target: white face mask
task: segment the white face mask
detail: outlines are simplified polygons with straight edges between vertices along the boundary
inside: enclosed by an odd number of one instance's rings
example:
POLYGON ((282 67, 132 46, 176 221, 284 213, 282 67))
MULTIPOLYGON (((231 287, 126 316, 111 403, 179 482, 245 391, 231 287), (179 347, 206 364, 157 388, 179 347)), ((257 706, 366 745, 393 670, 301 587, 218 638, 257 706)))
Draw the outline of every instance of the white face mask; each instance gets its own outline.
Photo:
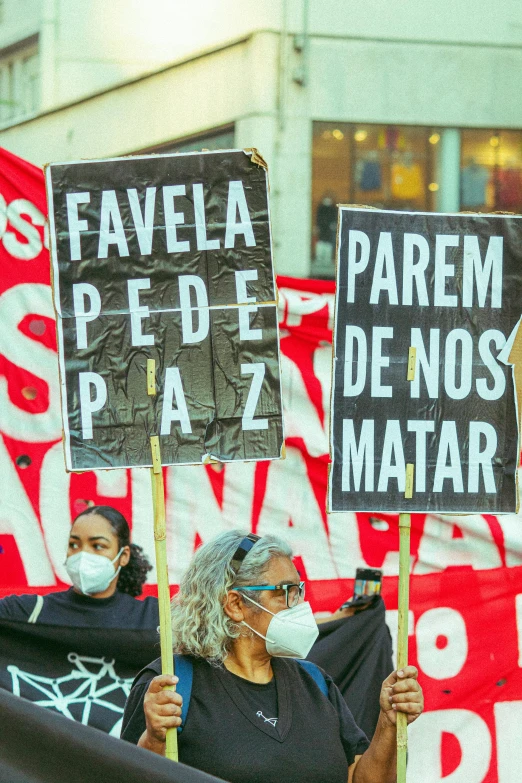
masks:
POLYGON ((122 547, 116 556, 113 560, 101 555, 84 552, 77 553, 68 557, 65 563, 66 570, 75 588, 85 595, 91 595, 105 591, 120 572, 121 566, 115 571, 113 565, 123 551, 122 547))
POLYGON ((244 596, 257 606, 272 615, 267 631, 267 636, 264 636, 243 621, 246 626, 257 635, 265 640, 267 652, 274 657, 307 658, 306 657, 320 633, 309 603, 303 602, 291 608, 283 610, 275 614, 259 604, 248 596, 244 596))

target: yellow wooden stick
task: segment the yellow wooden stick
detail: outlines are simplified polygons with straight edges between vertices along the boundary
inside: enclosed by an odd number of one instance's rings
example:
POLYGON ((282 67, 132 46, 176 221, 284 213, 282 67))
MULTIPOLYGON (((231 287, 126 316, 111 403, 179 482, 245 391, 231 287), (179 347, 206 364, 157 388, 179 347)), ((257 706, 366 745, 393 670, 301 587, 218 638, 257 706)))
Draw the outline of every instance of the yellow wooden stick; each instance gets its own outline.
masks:
MULTIPOLYGON (((166 518, 163 475, 159 440, 159 436, 151 436, 150 441, 152 460, 153 465, 151 469, 152 494, 154 518, 154 534, 158 592, 158 597, 162 675, 174 675, 174 668, 169 581, 166 540, 166 518)), ((178 762, 177 728, 167 729, 166 738, 166 757, 178 762)), ((155 369, 155 359, 147 359, 147 393, 151 396, 156 396, 155 369)), ((166 686, 166 689, 175 690, 174 686, 166 686)))
MULTIPOLYGON (((154 532, 158 593, 160 632, 160 642, 162 669, 162 674, 174 674, 174 667, 172 633, 166 539, 166 523, 163 476, 158 436, 150 437, 153 465, 151 472, 154 515, 154 532)), ((166 742, 166 757, 178 761, 177 728, 167 729, 166 742)), ((166 688, 174 690, 174 685, 166 688)))
MULTIPOLYGON (((397 670, 403 669, 408 663, 408 631, 409 597, 410 544, 411 514, 399 514, 400 549, 399 554, 399 586, 398 609, 398 631, 397 670)), ((407 735, 407 717, 405 713, 397 712, 397 783, 406 783, 407 735)))

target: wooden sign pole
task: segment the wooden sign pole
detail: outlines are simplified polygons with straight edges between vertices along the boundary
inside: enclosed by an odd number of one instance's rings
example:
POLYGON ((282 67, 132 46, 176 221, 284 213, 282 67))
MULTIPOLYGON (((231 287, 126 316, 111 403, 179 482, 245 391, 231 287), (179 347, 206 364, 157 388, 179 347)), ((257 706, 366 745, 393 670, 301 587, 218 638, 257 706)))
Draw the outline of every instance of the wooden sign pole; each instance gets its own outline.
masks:
MULTIPOLYGON (((170 598, 166 539, 166 520, 163 473, 162 469, 159 436, 151 436, 150 441, 153 467, 151 469, 152 493, 154 517, 154 535, 157 576, 162 674, 174 675, 174 668, 170 598)), ((177 728, 169 728, 166 734, 166 757, 174 761, 178 761, 177 728)), ((155 375, 155 360, 147 360, 147 393, 152 396, 156 394, 155 375)), ((165 689, 174 690, 174 686, 166 686, 165 689)))
MULTIPOLYGON (((411 518, 410 514, 399 514, 400 549, 399 554, 399 587, 398 610, 398 641, 397 670, 403 669, 408 663, 408 631, 409 597, 410 539, 411 518)), ((407 717, 405 713, 397 712, 397 783, 406 783, 407 735, 407 717)))
MULTIPOLYGON (((397 671, 408 665, 408 635, 409 604, 410 554, 411 514, 402 512, 399 516, 399 578, 398 613, 397 671)), ((407 731, 407 717, 405 713, 397 712, 397 783, 406 783, 407 751, 408 740, 407 731)), ((405 499, 413 498, 414 480, 414 464, 408 463, 406 467, 405 488, 405 499)), ((410 347, 408 356, 407 373, 407 382, 414 381, 416 369, 416 347, 410 347)))

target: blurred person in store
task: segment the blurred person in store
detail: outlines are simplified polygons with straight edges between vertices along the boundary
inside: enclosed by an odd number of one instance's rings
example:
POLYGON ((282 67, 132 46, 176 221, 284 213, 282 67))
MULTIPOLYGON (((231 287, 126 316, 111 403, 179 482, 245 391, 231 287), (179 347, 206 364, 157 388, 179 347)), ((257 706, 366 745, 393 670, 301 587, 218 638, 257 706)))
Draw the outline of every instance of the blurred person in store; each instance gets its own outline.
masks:
POLYGON ((309 604, 304 601, 304 584, 292 562, 291 548, 279 538, 232 531, 219 536, 197 550, 174 599, 172 609, 174 645, 179 679, 178 691, 185 692, 185 711, 181 693, 163 688, 178 682, 178 677, 162 675, 159 658, 138 674, 125 709, 121 737, 159 754, 164 754, 167 729, 183 725, 178 737, 180 761, 233 783, 275 783, 286 779, 309 783, 391 783, 395 780, 397 711, 403 711, 411 724, 423 710, 423 697, 413 665, 390 674, 381 685, 379 720, 371 744, 356 723, 339 690, 328 675, 312 662, 298 663, 307 656, 319 632, 309 604), (183 679, 191 679, 190 691, 183 679))

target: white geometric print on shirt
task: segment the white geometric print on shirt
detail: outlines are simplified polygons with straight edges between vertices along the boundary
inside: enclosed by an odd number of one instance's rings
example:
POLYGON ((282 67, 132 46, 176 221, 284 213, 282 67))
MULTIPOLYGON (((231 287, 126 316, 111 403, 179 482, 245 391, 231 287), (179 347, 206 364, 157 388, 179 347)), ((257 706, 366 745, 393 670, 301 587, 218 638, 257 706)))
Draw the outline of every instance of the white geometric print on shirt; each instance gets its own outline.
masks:
POLYGON ((31 687, 44 696, 40 700, 30 699, 34 704, 56 710, 63 715, 73 720, 76 719, 69 709, 78 704, 81 710, 80 722, 85 725, 89 724, 90 713, 93 706, 111 711, 118 716, 109 733, 114 736, 120 736, 121 726, 125 700, 129 695, 133 678, 120 678, 116 673, 114 667, 115 660, 108 661, 103 658, 95 658, 69 653, 67 657, 69 662, 76 666, 69 674, 54 679, 26 672, 14 665, 9 665, 7 669, 12 677, 13 694, 19 696, 21 683, 31 687), (120 697, 121 706, 106 699, 109 694, 120 697), (79 685, 71 690, 66 686, 77 681, 79 685))
POLYGON ((255 714, 259 717, 263 719, 265 723, 269 723, 273 726, 275 727, 277 723, 278 719, 276 718, 267 718, 263 715, 262 711, 259 711, 255 714))

